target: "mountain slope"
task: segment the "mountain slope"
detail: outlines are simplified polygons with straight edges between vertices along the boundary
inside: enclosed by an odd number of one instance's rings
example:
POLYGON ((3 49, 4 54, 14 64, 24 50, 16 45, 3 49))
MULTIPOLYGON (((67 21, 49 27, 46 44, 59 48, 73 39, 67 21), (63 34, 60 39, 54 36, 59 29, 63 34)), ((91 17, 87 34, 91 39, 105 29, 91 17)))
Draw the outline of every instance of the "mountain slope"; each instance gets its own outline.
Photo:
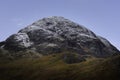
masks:
POLYGON ((108 57, 114 55, 115 55, 120 52, 110 43, 110 42, 103 38, 99 36, 98 36, 90 30, 76 23, 64 18, 64 17, 53 16, 53 17, 44 18, 35 22, 32 24, 28 26, 23 29, 22 29, 17 33, 12 35, 6 39, 7 40, 1 43, 2 48, 3 48, 9 51, 13 51, 17 52, 27 50, 25 49, 30 50, 34 52, 40 53, 43 55, 45 55, 53 53, 59 53, 65 50, 75 52, 81 56, 87 56, 104 57, 108 57))
POLYGON ((0 80, 119 80, 120 78, 120 68, 119 70, 120 64, 120 56, 117 56, 105 59, 95 58, 88 58, 87 61, 81 62, 82 63, 67 64, 60 58, 61 54, 52 54, 54 55, 45 56, 41 58, 32 59, 30 58, 21 59, 13 61, 5 62, 4 61, 0 63, 0 80))

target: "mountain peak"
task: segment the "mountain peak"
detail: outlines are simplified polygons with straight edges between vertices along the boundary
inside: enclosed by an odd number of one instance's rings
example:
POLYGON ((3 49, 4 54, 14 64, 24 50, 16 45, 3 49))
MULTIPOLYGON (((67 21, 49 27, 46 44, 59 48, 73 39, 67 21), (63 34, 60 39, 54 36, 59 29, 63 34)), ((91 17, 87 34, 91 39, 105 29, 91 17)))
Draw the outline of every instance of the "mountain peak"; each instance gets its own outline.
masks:
POLYGON ((22 29, 16 34, 14 34, 8 38, 6 39, 6 43, 4 44, 4 48, 8 50, 14 50, 19 51, 27 49, 33 50, 34 47, 34 51, 40 53, 44 54, 57 53, 64 51, 64 50, 73 51, 80 55, 85 56, 89 55, 97 57, 107 57, 113 55, 114 55, 119 52, 111 43, 104 38, 101 37, 96 35, 95 33, 85 27, 78 24, 74 22, 64 18, 65 17, 57 16, 51 16, 53 17, 49 17, 41 19, 22 29))

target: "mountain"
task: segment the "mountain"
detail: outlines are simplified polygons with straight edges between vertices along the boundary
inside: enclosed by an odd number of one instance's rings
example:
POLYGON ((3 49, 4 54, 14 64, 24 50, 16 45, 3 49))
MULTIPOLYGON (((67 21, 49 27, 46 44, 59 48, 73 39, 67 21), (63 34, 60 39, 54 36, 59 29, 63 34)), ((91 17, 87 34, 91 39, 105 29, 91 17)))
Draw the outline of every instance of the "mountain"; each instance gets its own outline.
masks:
POLYGON ((120 51, 112 45, 109 41, 102 37, 97 35, 93 32, 85 27, 78 24, 63 17, 55 16, 51 17, 49 17, 41 19, 24 28, 20 30, 15 34, 14 34, 9 37, 4 41, 0 42, 0 80, 120 80, 120 51))
POLYGON ((81 56, 89 56, 102 57, 106 57, 110 56, 115 55, 120 52, 109 42, 109 41, 102 37, 98 36, 90 30, 74 22, 64 18, 65 17, 54 16, 50 17, 49 17, 41 19, 24 28, 24 29, 19 30, 19 32, 15 34, 12 35, 6 39, 7 40, 0 43, 0 44, 2 48, 7 50, 9 51, 13 51, 17 52, 26 50, 30 50, 34 52, 40 53, 43 55, 45 55, 53 53, 59 53, 63 51, 66 51, 75 52, 81 56))

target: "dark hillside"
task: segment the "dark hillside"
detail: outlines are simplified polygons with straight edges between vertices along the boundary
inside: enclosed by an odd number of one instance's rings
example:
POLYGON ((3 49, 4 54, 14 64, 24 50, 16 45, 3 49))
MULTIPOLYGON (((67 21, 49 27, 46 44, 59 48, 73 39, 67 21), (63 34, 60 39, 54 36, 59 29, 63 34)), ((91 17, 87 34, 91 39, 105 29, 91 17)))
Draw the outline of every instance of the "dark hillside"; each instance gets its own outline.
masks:
POLYGON ((5 60, 6 63, 0 63, 0 80, 119 80, 120 78, 120 60, 120 56, 116 56, 111 58, 103 59, 93 58, 89 58, 85 61, 80 63, 68 64, 64 62, 61 58, 62 55, 58 54, 52 54, 54 55, 45 56, 41 58, 37 58, 35 59, 29 58, 21 59, 13 61, 8 62, 8 64, 5 60))

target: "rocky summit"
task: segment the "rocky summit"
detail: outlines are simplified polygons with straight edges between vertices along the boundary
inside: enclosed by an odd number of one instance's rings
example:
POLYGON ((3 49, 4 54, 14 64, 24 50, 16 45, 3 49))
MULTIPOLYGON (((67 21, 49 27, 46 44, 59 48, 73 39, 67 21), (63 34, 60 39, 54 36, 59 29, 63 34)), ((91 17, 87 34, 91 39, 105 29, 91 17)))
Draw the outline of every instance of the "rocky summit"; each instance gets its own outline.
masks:
POLYGON ((55 53, 58 53, 64 51, 76 52, 78 54, 84 56, 89 56, 102 57, 106 57, 110 56, 115 55, 120 52, 109 42, 109 41, 102 37, 98 36, 90 30, 76 23, 64 18, 65 17, 54 16, 53 17, 49 17, 41 19, 35 22, 30 25, 29 25, 23 29, 22 29, 17 33, 12 35, 6 39, 6 41, 0 43, 1 48, 5 49, 9 51, 13 51, 17 52, 26 50, 30 50, 44 55, 55 53))

